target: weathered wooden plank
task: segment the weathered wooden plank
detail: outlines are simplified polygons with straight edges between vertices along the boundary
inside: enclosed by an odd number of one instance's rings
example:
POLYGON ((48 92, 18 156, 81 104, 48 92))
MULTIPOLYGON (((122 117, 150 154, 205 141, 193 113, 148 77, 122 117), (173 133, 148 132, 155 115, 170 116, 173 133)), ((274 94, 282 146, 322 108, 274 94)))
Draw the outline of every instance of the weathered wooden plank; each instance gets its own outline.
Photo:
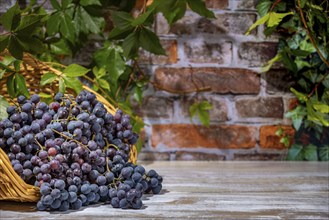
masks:
POLYGON ((153 218, 166 218, 181 219, 185 218, 200 219, 204 218, 223 219, 329 219, 329 166, 328 162, 200 162, 166 162, 142 163, 148 169, 154 169, 164 176, 164 188, 161 195, 145 196, 143 210, 124 210, 114 209, 107 205, 99 205, 89 206, 78 211, 58 212, 39 212, 35 210, 33 204, 21 204, 6 202, 0 202, 0 219, 22 219, 26 220, 33 219, 77 219, 81 220, 88 219, 125 218, 130 219, 153 218))

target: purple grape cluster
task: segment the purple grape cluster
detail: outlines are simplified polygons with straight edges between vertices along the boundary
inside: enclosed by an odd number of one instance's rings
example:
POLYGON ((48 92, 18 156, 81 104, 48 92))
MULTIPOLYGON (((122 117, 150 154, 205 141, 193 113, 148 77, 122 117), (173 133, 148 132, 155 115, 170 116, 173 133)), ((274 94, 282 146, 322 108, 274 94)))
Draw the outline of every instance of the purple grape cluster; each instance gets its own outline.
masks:
POLYGON ((54 96, 54 100, 49 105, 41 101, 39 96, 34 93, 29 100, 22 96, 17 97, 18 104, 7 108, 8 118, 0 121, 0 146, 7 154, 14 169, 26 183, 40 187, 41 198, 37 205, 38 210, 54 210, 65 211, 69 209, 79 209, 83 206, 100 202, 108 202, 115 208, 125 208, 140 209, 143 205, 141 196, 145 193, 158 194, 162 188, 162 178, 154 170, 146 171, 144 167, 129 162, 131 148, 137 141, 138 135, 132 131, 132 127, 129 115, 125 115, 120 109, 113 115, 108 113, 103 104, 97 101, 95 94, 83 91, 75 97, 58 93, 54 96))

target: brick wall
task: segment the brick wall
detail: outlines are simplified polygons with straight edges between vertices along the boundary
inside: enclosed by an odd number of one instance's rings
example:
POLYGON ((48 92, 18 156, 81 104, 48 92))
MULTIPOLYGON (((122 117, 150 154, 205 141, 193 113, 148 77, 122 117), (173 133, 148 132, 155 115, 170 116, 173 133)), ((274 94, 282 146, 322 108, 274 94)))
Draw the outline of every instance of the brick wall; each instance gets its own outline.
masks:
POLYGON ((154 56, 142 51, 140 61, 143 64, 153 83, 145 92, 144 104, 138 110, 149 126, 145 127, 146 139, 145 146, 139 156, 139 160, 279 160, 284 159, 287 149, 280 143, 280 139, 274 134, 280 126, 289 133, 293 133, 290 123, 284 116, 289 107, 289 102, 292 97, 288 90, 292 83, 288 74, 278 66, 265 75, 259 75, 260 67, 276 54, 277 44, 277 37, 265 38, 260 27, 247 36, 243 35, 249 26, 254 23, 258 16, 255 8, 257 0, 207 0, 207 5, 216 14, 216 19, 205 19, 190 11, 187 12, 185 17, 170 28, 163 16, 159 15, 156 19, 155 28, 156 32, 160 37, 168 56, 154 56), (190 121, 188 107, 196 100, 206 100, 213 104, 214 109, 210 110, 211 124, 209 128, 202 126, 198 120, 190 121), (193 91, 203 88, 211 90, 197 94, 193 91))
MULTIPOLYGON (((159 36, 168 56, 155 56, 141 50, 140 63, 147 74, 149 74, 152 82, 144 93, 144 100, 142 106, 136 106, 136 110, 148 125, 145 129, 145 145, 139 156, 139 160, 283 160, 287 150, 280 142, 279 138, 274 134, 280 126, 289 133, 293 135, 293 130, 290 126, 290 121, 284 118, 284 114, 288 111, 290 102, 292 98, 289 88, 292 84, 289 74, 278 66, 267 74, 259 75, 260 67, 276 54, 277 37, 266 38, 262 33, 262 27, 259 27, 248 36, 243 35, 249 26, 254 23, 258 16, 255 7, 258 0, 206 0, 207 5, 216 14, 216 19, 204 19, 191 11, 187 12, 185 17, 170 28, 162 15, 157 16, 154 28, 159 36), (211 123, 209 128, 202 126, 197 119, 191 122, 188 109, 197 100, 207 100, 215 107, 210 111, 211 123), (206 92, 197 93, 193 91, 207 89, 206 92)), ((90 42, 77 58, 70 61, 82 64, 89 64, 93 47, 100 47, 99 42, 90 42)), ((13 4, 14 0, 0 0, 1 6, 13 4)))

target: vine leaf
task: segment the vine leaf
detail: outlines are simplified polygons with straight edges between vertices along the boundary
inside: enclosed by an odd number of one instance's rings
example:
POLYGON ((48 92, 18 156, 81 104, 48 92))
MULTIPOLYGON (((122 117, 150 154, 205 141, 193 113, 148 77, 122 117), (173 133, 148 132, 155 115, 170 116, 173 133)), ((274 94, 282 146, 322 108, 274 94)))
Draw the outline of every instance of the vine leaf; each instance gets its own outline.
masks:
POLYGON ((288 151, 287 160, 303 160, 304 157, 303 152, 303 147, 301 145, 297 144, 293 144, 289 149, 288 151))
POLYGON ((252 25, 249 28, 245 34, 245 35, 249 35, 251 31, 257 27, 258 26, 266 23, 268 27, 273 27, 277 25, 281 22, 283 18, 289 15, 291 15, 294 13, 292 12, 282 13, 270 12, 268 13, 259 19, 252 25))
POLYGON ((46 73, 42 76, 40 81, 40 85, 45 86, 43 85, 49 84, 55 81, 57 77, 57 75, 53 73, 49 72, 47 73, 46 73))
POLYGON ((258 12, 261 17, 263 17, 269 10, 273 3, 269 0, 264 0, 266 1, 260 1, 256 7, 258 12))
POLYGON ((9 104, 5 98, 1 95, 0 96, 0 120, 2 120, 8 117, 8 115, 6 111, 6 110, 9 105, 9 104))
POLYGON ((15 76, 15 84, 17 89, 18 94, 21 94, 25 96, 26 97, 30 97, 29 92, 27 88, 25 79, 23 75, 19 73, 16 73, 15 76))
POLYGON ((202 16, 210 18, 216 18, 213 12, 207 9, 204 1, 198 0, 187 0, 187 2, 189 6, 192 10, 193 11, 197 13, 202 16))
POLYGON ((304 156, 306 160, 311 161, 316 161, 318 160, 317 147, 315 145, 311 144, 307 145, 304 149, 304 156))
POLYGON ((85 75, 90 70, 77 64, 72 64, 68 66, 63 70, 63 74, 68 77, 76 77, 85 75))
POLYGON ((17 2, 14 6, 9 9, 8 10, 6 13, 1 16, 0 21, 2 25, 3 25, 6 30, 10 31, 16 29, 20 22, 21 17, 20 10, 18 3, 17 2))
POLYGON ((320 147, 319 148, 319 157, 321 161, 328 161, 329 159, 329 145, 325 145, 320 147))
POLYGON ((207 101, 202 101, 200 102, 196 102, 192 104, 189 108, 190 115, 190 119, 191 119, 197 116, 199 117, 201 123, 205 126, 209 127, 210 123, 209 109, 210 111, 213 107, 212 104, 207 101))
POLYGON ((159 38, 151 31, 146 28, 142 28, 139 35, 140 46, 146 50, 154 54, 161 55, 166 55, 166 53, 161 44, 160 43, 159 38))

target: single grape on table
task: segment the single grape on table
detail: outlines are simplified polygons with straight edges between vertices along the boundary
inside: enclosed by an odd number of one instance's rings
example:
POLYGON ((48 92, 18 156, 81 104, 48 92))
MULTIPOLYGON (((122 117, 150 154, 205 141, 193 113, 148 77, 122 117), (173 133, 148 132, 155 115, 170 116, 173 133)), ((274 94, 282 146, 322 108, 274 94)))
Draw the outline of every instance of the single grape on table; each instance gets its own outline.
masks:
POLYGON ((7 107, 8 118, 0 121, 0 146, 7 154, 14 169, 26 183, 40 187, 41 198, 37 203, 37 209, 41 211, 48 210, 66 211, 70 209, 78 210, 83 206, 99 203, 110 204, 113 208, 132 209, 139 209, 143 206, 142 199, 144 193, 159 194, 162 188, 162 177, 154 170, 146 171, 144 167, 129 162, 129 155, 131 148, 138 140, 138 135, 132 131, 132 127, 129 115, 125 115, 122 110, 117 110, 114 115, 108 113, 103 104, 97 101, 95 94, 83 91, 74 98, 70 95, 64 95, 58 92, 54 97, 54 101, 49 104, 42 102, 39 95, 35 94, 29 99, 23 96, 17 97, 18 103, 14 106, 7 107))

